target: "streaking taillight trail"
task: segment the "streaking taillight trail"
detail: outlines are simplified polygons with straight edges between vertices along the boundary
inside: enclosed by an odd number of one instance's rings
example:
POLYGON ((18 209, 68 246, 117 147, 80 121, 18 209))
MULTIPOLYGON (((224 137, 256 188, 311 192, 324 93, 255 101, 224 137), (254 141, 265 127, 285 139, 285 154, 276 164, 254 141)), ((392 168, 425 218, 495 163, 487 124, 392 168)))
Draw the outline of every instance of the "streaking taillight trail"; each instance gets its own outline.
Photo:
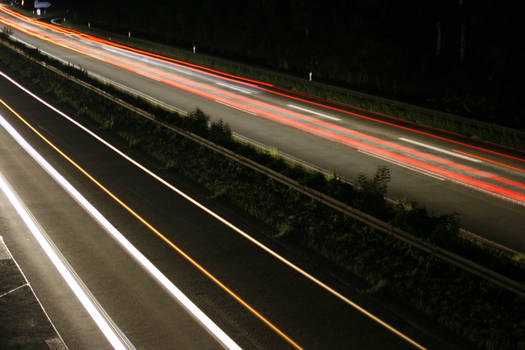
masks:
MULTIPOLYGON (((350 116, 366 119, 386 125, 451 143, 515 161, 525 162, 524 159, 480 147, 389 122, 277 91, 273 85, 251 80, 181 61, 131 48, 76 31, 55 26, 47 23, 37 22, 4 7, 0 7, 3 12, 22 20, 20 24, 4 16, 0 16, 0 22, 13 27, 26 34, 89 57, 143 76, 167 85, 248 113, 260 117, 345 145, 360 151, 377 155, 392 162, 405 164, 411 167, 484 192, 525 206, 524 183, 469 166, 410 147, 405 146, 351 129, 333 122, 325 121, 285 108, 215 86, 185 77, 180 72, 180 68, 203 75, 244 85, 250 88, 268 92, 304 102, 350 116), (178 71, 167 71, 142 62, 144 58, 156 62, 173 65, 178 71), (107 51, 107 46, 118 50, 107 51), (91 45, 86 45, 83 41, 88 41, 91 45), (119 55, 119 50, 127 55, 119 55), (133 59, 130 53, 138 58, 133 59)), ((467 153, 474 158, 482 159, 490 163, 525 173, 521 168, 467 153)), ((462 153, 461 149, 453 152, 462 153)))

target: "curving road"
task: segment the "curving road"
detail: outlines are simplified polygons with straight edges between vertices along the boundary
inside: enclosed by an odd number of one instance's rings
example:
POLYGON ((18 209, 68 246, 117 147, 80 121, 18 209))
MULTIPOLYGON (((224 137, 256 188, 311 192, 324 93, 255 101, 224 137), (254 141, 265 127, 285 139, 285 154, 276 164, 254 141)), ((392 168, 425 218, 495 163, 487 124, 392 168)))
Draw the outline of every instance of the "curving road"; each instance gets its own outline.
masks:
POLYGON ((407 198, 423 204, 437 214, 455 212, 460 213, 462 226, 468 230, 519 251, 525 250, 525 155, 446 135, 350 108, 308 98, 264 84, 201 69, 176 61, 132 51, 106 41, 51 25, 31 20, 0 6, 0 22, 14 28, 13 37, 38 48, 44 53, 79 66, 101 79, 180 111, 190 111, 198 107, 210 115, 213 120, 221 119, 228 123, 236 134, 251 141, 276 148, 282 153, 308 164, 337 173, 347 178, 354 178, 361 173, 372 175, 379 166, 389 166, 393 178, 388 191, 391 198, 407 198))

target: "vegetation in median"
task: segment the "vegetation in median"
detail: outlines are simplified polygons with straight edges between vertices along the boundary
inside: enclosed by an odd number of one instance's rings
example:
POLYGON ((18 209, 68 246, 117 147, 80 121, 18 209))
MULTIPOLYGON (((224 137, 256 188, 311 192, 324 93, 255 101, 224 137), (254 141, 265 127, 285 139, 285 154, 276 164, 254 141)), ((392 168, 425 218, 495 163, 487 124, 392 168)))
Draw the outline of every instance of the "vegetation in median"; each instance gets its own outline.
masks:
MULTIPOLYGON (((503 290, 495 285, 440 260, 340 213, 290 188, 182 136, 48 70, 10 50, 2 49, 0 53, 0 63, 21 79, 51 98, 76 110, 79 117, 93 119, 104 129, 122 136, 130 147, 141 150, 157 159, 164 167, 189 177, 274 228, 276 238, 312 250, 368 281, 371 286, 369 293, 387 293, 423 312, 472 342, 485 349, 517 348, 525 346, 525 298, 503 290)), ((516 261, 502 252, 496 253, 472 244, 458 236, 458 218, 453 215, 434 217, 416 205, 404 203, 392 205, 385 202, 384 196, 390 176, 387 169, 379 169, 374 178, 359 177, 357 188, 341 181, 335 176, 328 177, 289 163, 276 155, 235 141, 227 125, 220 122, 210 124, 207 116, 198 110, 185 117, 152 105, 140 99, 89 78, 86 73, 61 64, 41 55, 37 51, 24 48, 25 52, 60 68, 154 115, 158 120, 199 135, 281 173, 304 185, 318 190, 433 243, 449 249, 523 282, 524 260, 516 261)))

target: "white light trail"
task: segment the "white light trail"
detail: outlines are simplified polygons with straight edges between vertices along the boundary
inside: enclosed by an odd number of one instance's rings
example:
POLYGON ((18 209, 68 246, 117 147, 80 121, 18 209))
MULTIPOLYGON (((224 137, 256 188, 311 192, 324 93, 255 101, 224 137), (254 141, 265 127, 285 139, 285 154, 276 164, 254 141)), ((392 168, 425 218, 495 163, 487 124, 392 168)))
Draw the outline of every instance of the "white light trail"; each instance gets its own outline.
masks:
MULTIPOLYGON (((74 200, 78 203, 137 261, 191 313, 218 341, 228 349, 235 350, 242 349, 210 319, 188 298, 154 265, 134 246, 74 187, 54 168, 10 125, 4 117, 0 115, 0 124, 31 157, 63 188, 69 193, 74 200)), ((121 343, 119 344, 115 338, 118 337, 108 329, 109 325, 102 323, 99 326, 100 313, 97 309, 92 316, 115 349, 128 349, 121 343)), ((28 217, 24 221, 33 234, 37 237, 39 231, 34 222, 26 211, 23 210, 21 216, 28 217)), ((87 306, 86 309, 91 314, 91 310, 94 306, 87 306)), ((78 287, 73 287, 75 293, 78 287)), ((78 298, 84 304, 83 299, 78 298)))
POLYGON ((102 312, 97 307, 81 286, 70 270, 66 266, 66 265, 60 258, 44 235, 42 231, 1 174, 0 175, 0 188, 43 250, 72 291, 104 335, 113 348, 120 350, 135 349, 131 347, 119 336, 119 332, 112 327, 110 322, 104 317, 102 312))

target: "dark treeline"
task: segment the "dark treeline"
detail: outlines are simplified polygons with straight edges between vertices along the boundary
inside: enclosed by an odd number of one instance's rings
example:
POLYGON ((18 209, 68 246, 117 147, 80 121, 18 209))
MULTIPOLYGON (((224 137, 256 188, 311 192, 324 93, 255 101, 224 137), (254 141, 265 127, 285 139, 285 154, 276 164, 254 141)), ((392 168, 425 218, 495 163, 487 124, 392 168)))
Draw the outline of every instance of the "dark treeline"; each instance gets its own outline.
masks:
POLYGON ((97 26, 125 33, 129 30, 138 36, 190 48, 194 42, 198 50, 286 71, 306 77, 308 71, 312 71, 315 79, 333 82, 341 85, 475 117, 513 127, 525 128, 524 113, 521 107, 524 77, 525 45, 522 17, 525 9, 522 1, 456 0, 405 0, 401 1, 379 0, 302 1, 294 0, 251 0, 241 4, 219 1, 174 1, 160 0, 134 5, 127 1, 105 1, 93 0, 69 4, 68 16, 79 23, 90 22, 97 26))

